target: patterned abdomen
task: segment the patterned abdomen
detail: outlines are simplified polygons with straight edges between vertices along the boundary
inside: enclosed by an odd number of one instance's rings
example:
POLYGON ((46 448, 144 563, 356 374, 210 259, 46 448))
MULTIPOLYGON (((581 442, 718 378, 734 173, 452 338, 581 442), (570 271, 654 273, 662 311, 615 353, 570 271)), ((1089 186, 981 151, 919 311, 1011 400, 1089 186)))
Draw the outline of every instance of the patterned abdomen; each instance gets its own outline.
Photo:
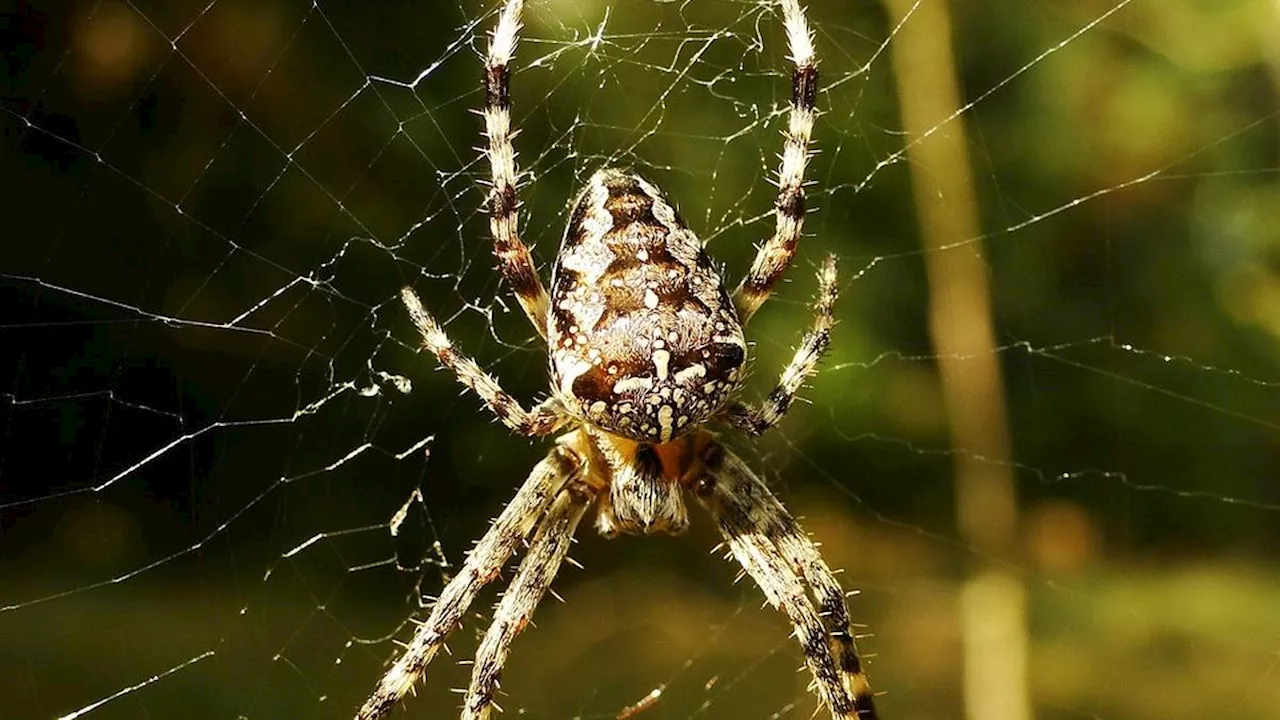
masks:
POLYGON ((609 168, 595 173, 577 201, 553 272, 548 340, 551 348, 551 370, 554 392, 571 411, 602 430, 644 442, 663 443, 705 422, 739 386, 746 350, 741 324, 719 277, 698 241, 655 187, 630 172, 609 168))

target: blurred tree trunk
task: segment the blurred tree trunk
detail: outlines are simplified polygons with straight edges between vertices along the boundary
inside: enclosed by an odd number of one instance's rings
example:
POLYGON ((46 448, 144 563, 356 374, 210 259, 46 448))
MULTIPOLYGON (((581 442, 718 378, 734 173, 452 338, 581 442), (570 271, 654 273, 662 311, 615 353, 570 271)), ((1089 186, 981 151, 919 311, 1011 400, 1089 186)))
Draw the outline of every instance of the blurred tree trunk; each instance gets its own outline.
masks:
POLYGON ((887 0, 892 26, 900 28, 890 43, 915 201, 918 213, 930 294, 930 333, 938 364, 954 455, 958 524, 963 537, 975 547, 988 569, 975 568, 962 591, 959 610, 964 649, 963 683, 967 717, 973 720, 1025 720, 1031 716, 1027 682, 1027 640, 1025 592, 1020 580, 997 567, 1017 555, 1018 509, 1010 461, 1011 453, 1002 380, 995 347, 990 294, 980 238, 980 228, 963 121, 952 53, 949 5, 945 0, 887 0))

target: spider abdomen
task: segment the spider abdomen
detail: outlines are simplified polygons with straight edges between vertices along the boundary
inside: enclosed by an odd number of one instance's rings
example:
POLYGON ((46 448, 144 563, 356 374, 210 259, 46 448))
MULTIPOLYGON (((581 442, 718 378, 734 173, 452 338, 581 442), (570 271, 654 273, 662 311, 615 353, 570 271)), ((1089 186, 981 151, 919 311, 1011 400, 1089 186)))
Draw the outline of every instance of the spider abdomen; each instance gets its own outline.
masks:
POLYGON ((554 391, 572 412, 598 428, 636 440, 664 443, 704 423, 738 386, 746 356, 742 327, 720 277, 698 240, 654 186, 631 172, 609 168, 595 173, 577 200, 553 272, 548 333, 554 391))

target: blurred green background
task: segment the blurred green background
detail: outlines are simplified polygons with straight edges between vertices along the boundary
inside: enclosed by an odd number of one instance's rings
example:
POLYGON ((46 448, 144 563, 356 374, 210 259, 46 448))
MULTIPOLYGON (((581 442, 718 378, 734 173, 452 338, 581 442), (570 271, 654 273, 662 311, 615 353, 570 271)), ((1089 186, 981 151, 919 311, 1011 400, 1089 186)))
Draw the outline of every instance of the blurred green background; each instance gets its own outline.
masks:
MULTIPOLYGON (((545 393, 545 355, 493 270, 484 215, 477 90, 491 2, 104 1, 4 5, 0 21, 6 65, 0 98, 0 617, 0 717, 55 718, 108 698, 89 718, 350 717, 411 628, 419 593, 432 596, 547 446, 512 437, 420 355, 396 292, 411 283, 459 342, 522 399, 545 393)), ((967 147, 979 230, 955 247, 925 250, 911 183, 934 173, 908 156, 922 138, 904 130, 894 50, 924 15, 897 20, 880 4, 842 0, 810 6, 823 77, 807 234, 788 282, 748 328, 758 363, 747 394, 765 393, 806 323, 816 260, 835 251, 843 264, 840 322, 828 361, 780 430, 739 447, 844 571, 885 719, 963 717, 960 590, 967 577, 995 570, 1026 589, 1030 697, 1036 718, 1278 718, 1280 707, 1280 6, 1268 1, 950 2, 952 58, 964 109, 934 131, 967 147), (1005 458, 953 444, 930 329, 927 262, 950 252, 978 253, 991 292, 994 345, 973 359, 1000 363, 1012 450, 1005 458), (975 545, 957 526, 954 472, 964 457, 1011 477, 1019 508, 1014 545, 997 553, 975 545)), ((786 51, 774 8, 754 2, 531 1, 513 86, 526 236, 544 268, 558 245, 573 190, 601 164, 630 165, 662 185, 734 279, 772 228, 773 173, 790 90, 786 51)), ((815 708, 788 625, 712 549, 716 534, 700 514, 687 537, 604 540, 584 528, 570 568, 515 649, 503 685, 508 716, 612 718, 657 687, 663 698, 637 718, 808 718, 815 708)), ((401 717, 455 716, 469 657, 497 592, 491 589, 401 717)))

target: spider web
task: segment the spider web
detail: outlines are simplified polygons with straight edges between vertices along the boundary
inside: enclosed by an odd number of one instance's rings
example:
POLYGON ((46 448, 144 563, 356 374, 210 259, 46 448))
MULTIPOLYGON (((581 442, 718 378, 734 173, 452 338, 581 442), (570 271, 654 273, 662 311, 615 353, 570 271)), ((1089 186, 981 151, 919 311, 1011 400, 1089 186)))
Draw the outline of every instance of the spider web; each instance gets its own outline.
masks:
MULTIPOLYGON (((508 435, 415 348, 397 290, 412 283, 462 346, 526 400, 545 390, 543 351, 493 271, 484 216, 478 80, 494 3, 154 2, 26 3, 6 10, 0 265, 0 691, 8 717, 351 717, 413 622, 544 449, 508 435)), ((1028 589, 1031 697, 1039 718, 1274 717, 1280 705, 1280 581, 1274 547, 1280 542, 1280 109, 1280 14, 1273 2, 953 3, 955 58, 966 98, 957 114, 920 135, 901 131, 891 54, 921 7, 897 22, 873 2, 814 3, 809 9, 824 73, 809 225, 790 282, 751 325, 757 361, 751 392, 763 392, 806 320, 814 261, 830 250, 843 259, 841 325, 825 370, 781 429, 744 451, 815 535, 851 589, 886 717, 961 717, 959 579, 976 568, 1012 572, 1028 589), (1014 455, 994 459, 949 442, 928 326, 927 260, 953 252, 981 252, 993 303, 1014 455), (910 188, 910 149, 926 135, 966 132, 983 230, 959 243, 923 251, 910 188), (1013 474, 1022 516, 1014 559, 980 549, 956 529, 952 475, 958 455, 1013 474)), ((533 2, 527 8, 513 87, 526 237, 544 267, 558 243, 574 187, 602 164, 631 165, 661 184, 735 278, 772 227, 773 173, 790 89, 782 34, 771 8, 755 2, 533 2)), ((808 717, 815 710, 787 627, 711 548, 716 540, 704 517, 686 537, 602 540, 586 529, 556 588, 566 603, 545 602, 506 670, 502 707, 524 717, 808 717)), ((470 669, 442 658, 407 713, 450 717, 470 669)), ((450 645, 457 659, 471 656, 493 589, 450 645)))

